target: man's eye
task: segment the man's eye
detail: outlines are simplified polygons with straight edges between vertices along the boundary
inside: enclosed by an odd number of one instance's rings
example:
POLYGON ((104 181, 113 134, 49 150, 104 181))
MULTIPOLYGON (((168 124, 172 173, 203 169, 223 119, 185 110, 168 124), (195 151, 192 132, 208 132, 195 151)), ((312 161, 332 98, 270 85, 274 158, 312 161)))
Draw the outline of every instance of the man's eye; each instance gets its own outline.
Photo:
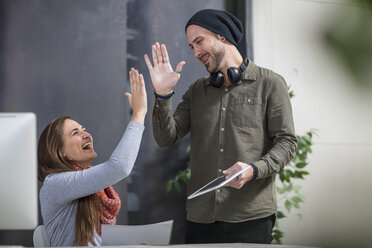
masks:
POLYGON ((77 132, 73 132, 72 136, 73 134, 73 136, 79 133, 77 132))

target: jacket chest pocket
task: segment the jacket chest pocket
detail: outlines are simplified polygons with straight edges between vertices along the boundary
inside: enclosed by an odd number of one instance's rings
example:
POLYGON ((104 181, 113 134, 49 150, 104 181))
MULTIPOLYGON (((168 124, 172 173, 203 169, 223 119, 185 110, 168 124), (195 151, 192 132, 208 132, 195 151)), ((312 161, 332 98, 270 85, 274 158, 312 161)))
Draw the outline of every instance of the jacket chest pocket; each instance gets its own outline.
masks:
POLYGON ((257 128, 262 126, 262 118, 263 112, 261 98, 253 96, 244 96, 238 97, 233 99, 230 104, 230 109, 232 113, 232 118, 233 124, 240 127, 257 128))

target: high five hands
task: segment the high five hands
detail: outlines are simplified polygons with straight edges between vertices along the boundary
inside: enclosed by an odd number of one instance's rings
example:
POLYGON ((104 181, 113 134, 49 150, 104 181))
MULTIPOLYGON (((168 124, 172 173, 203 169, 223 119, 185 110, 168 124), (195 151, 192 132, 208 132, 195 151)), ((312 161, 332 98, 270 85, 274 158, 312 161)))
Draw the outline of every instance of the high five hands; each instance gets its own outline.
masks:
POLYGON ((165 45, 163 44, 160 45, 157 41, 156 43, 152 45, 152 50, 153 66, 147 54, 144 55, 145 61, 150 73, 151 80, 156 93, 161 94, 168 94, 172 92, 175 86, 180 78, 180 74, 184 65, 187 62, 183 61, 179 62, 174 72, 169 61, 168 53, 165 45))

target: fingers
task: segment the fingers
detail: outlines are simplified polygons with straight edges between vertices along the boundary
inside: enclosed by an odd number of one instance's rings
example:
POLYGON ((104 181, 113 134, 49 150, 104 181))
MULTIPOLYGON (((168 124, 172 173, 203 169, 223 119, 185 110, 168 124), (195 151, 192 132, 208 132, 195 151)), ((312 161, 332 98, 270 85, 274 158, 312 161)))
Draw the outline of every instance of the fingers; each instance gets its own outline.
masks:
POLYGON ((131 68, 130 73, 129 71, 130 83, 131 93, 133 94, 139 90, 141 86, 140 85, 141 83, 144 84, 144 82, 142 74, 139 74, 138 70, 131 68))
MULTIPOLYGON (((169 66, 170 71, 171 69, 169 61, 169 56, 165 44, 161 44, 161 46, 159 42, 157 42, 152 45, 152 52, 153 66, 147 54, 143 55, 147 66, 150 72, 158 65, 163 64, 163 65, 167 64, 167 66, 169 66)), ((180 74, 182 70, 182 69, 186 62, 184 61, 180 61, 182 62, 179 62, 175 69, 175 73, 180 74)))
POLYGON ((166 47, 163 43, 160 48, 160 49, 162 56, 162 62, 165 63, 169 63, 169 59, 166 47))
POLYGON ((225 185, 227 186, 238 189, 242 188, 246 182, 246 181, 239 178, 239 179, 231 181, 227 184, 225 185))
POLYGON ((131 93, 127 93, 125 94, 128 98, 131 107, 133 111, 132 117, 131 120, 136 121, 143 124, 144 123, 144 119, 147 112, 147 97, 145 85, 143 75, 139 73, 137 69, 131 68, 129 75, 130 81, 131 93))
MULTIPOLYGON (((154 67, 159 64, 162 63, 169 63, 169 58, 166 47, 164 44, 161 44, 160 46, 159 42, 156 42, 156 43, 152 45, 152 57, 154 65, 154 67)), ((152 68, 152 66, 150 60, 149 60, 147 55, 145 55, 146 65, 147 63, 148 68, 152 68)))
POLYGON ((226 178, 229 178, 231 175, 232 174, 238 170, 242 168, 239 162, 237 162, 229 168, 223 171, 223 174, 226 175, 226 178))
POLYGON ((183 66, 184 66, 186 62, 185 61, 181 61, 181 63, 180 61, 176 67, 175 71, 177 74, 181 74, 183 66))
POLYGON ((131 68, 130 72, 129 73, 130 82, 131 94, 130 93, 126 93, 126 94, 130 100, 132 99, 132 95, 138 95, 138 94, 146 96, 146 89, 143 75, 139 73, 137 69, 131 68), (131 95, 130 98, 127 94, 131 95))
POLYGON ((153 46, 152 44, 152 55, 154 66, 155 66, 159 63, 156 50, 156 42, 153 46))
POLYGON ((144 57, 146 64, 150 72, 153 68, 153 67, 149 58, 147 54, 145 54, 144 57))
POLYGON ((129 94, 128 92, 124 94, 128 97, 129 104, 131 105, 131 101, 132 97, 130 93, 129 94))
MULTIPOLYGON (((226 178, 230 178, 230 176, 236 172, 236 171, 240 169, 240 167, 238 163, 235 163, 234 165, 227 169, 223 171, 223 174, 226 175, 226 178)), ((236 178, 234 179, 227 184, 227 186, 228 186, 239 189, 242 186, 238 185, 238 180, 240 179, 236 178)))
POLYGON ((134 70, 132 67, 130 71, 129 70, 130 85, 130 90, 131 88, 130 92, 133 92, 133 87, 132 89, 135 80, 134 71, 134 70))
POLYGON ((155 44, 155 50, 158 62, 157 60, 157 62, 160 63, 164 63, 164 60, 160 45, 157 41, 155 44))
POLYGON ((152 45, 152 54, 154 66, 158 65, 156 64, 162 63, 163 58, 162 57, 161 51, 160 50, 160 46, 158 42, 156 42, 156 43, 152 45))
POLYGON ((238 189, 239 189, 244 186, 244 184, 252 179, 253 175, 253 170, 250 165, 247 164, 242 162, 237 162, 229 168, 223 171, 223 174, 225 174, 227 179, 228 178, 230 177, 234 174, 239 170, 245 168, 248 168, 247 169, 238 176, 230 181, 227 185, 228 186, 238 189), (251 167, 249 168, 246 167, 251 167))
POLYGON ((139 78, 138 89, 142 95, 143 94, 146 95, 146 91, 144 79, 142 74, 139 74, 139 78))

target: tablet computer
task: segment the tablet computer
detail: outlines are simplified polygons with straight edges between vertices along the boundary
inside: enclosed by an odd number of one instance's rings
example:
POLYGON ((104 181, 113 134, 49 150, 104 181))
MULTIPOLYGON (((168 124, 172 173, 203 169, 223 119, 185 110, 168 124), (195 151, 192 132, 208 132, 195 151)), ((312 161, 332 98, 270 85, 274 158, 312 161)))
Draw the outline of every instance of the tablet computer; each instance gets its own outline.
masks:
POLYGON ((247 166, 247 167, 240 169, 232 173, 230 177, 228 178, 224 175, 216 178, 205 185, 190 195, 189 194, 188 199, 191 199, 209 192, 213 191, 222 187, 228 183, 233 180, 238 176, 248 169, 251 166, 247 166))

